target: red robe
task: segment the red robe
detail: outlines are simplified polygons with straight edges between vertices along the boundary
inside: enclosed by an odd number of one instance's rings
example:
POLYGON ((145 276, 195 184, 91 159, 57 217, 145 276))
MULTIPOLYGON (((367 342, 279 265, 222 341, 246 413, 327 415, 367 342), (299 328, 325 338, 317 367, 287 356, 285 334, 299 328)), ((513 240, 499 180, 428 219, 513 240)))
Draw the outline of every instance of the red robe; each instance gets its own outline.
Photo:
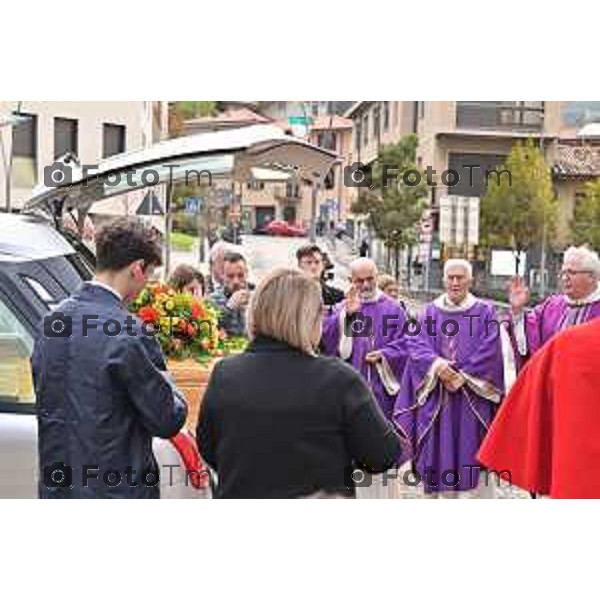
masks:
POLYGON ((501 476, 523 489, 556 498, 600 498, 600 320, 594 320, 588 324, 576 326, 556 336, 531 358, 519 376, 499 411, 479 451, 478 459, 485 466, 496 471, 508 471, 501 476))

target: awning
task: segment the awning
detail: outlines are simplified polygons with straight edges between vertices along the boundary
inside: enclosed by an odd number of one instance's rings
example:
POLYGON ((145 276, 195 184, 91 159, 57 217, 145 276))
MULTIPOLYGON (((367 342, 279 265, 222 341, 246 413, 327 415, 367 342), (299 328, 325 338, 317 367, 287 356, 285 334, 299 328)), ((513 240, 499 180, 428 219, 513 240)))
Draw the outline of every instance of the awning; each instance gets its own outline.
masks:
POLYGON ((310 180, 323 180, 338 158, 336 154, 297 138, 284 134, 278 127, 270 125, 256 125, 242 128, 201 134, 172 139, 145 149, 113 156, 100 162, 97 169, 71 163, 67 165, 70 169, 70 180, 58 187, 38 186, 24 207, 24 211, 43 210, 56 214, 74 208, 85 214, 94 202, 141 188, 185 181, 210 184, 212 178, 227 177, 243 182, 251 180, 258 169, 275 172, 310 180))

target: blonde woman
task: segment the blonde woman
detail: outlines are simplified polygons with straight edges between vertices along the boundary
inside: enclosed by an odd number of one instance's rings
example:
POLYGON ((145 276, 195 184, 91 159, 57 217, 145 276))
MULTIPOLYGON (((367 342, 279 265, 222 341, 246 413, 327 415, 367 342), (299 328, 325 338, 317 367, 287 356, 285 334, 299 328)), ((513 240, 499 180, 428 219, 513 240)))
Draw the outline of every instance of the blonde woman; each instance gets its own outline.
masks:
POLYGON ((381 412, 369 389, 355 370, 337 358, 317 356, 315 352, 321 336, 321 291, 318 282, 295 270, 278 269, 267 276, 258 287, 251 300, 248 317, 249 348, 243 354, 225 359, 215 367, 205 395, 197 432, 198 443, 203 458, 217 473, 219 484, 215 494, 216 498, 260 498, 355 497, 353 477, 355 463, 373 472, 383 472, 395 463, 400 454, 400 443, 393 429, 381 412))

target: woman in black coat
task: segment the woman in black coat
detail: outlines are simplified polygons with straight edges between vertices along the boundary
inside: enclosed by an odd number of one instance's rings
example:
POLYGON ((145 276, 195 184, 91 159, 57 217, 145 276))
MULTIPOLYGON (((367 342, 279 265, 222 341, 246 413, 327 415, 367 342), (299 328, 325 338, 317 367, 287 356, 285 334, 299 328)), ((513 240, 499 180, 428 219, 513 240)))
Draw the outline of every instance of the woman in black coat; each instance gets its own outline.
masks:
POLYGON ((314 351, 321 337, 321 290, 317 282, 294 270, 281 269, 274 272, 263 281, 254 294, 249 309, 248 326, 251 343, 243 354, 220 361, 215 367, 204 397, 197 433, 200 451, 204 459, 217 473, 218 485, 214 496, 221 498, 355 497, 353 474, 356 466, 371 472, 381 473, 394 465, 401 455, 400 441, 389 422, 385 419, 365 382, 354 369, 337 358, 317 356, 314 351))

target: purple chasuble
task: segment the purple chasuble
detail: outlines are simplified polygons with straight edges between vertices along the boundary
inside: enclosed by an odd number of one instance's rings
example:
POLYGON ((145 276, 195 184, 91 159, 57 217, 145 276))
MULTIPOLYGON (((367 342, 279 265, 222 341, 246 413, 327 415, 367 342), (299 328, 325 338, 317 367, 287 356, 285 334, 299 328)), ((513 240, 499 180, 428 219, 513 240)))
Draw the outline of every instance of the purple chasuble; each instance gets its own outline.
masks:
POLYGON ((513 323, 512 340, 515 353, 518 358, 520 367, 522 367, 528 358, 532 355, 556 334, 574 325, 586 323, 600 316, 600 289, 582 302, 572 302, 563 294, 552 295, 534 308, 525 313, 524 319, 514 319, 513 323))
POLYGON ((503 396, 504 376, 502 349, 496 312, 492 306, 469 295, 460 307, 441 308, 449 303, 444 296, 426 306, 419 320, 421 326, 419 334, 407 339, 409 357, 394 411, 394 422, 401 433, 411 441, 414 467, 421 477, 426 493, 469 490, 477 487, 479 482, 479 464, 475 457, 503 396), (438 377, 437 370, 440 358, 446 359, 465 379, 465 383, 455 392, 448 391, 438 377), (430 323, 429 332, 427 326, 428 318, 430 323))
POLYGON ((406 360, 406 340, 403 334, 403 326, 407 318, 404 310, 397 302, 383 294, 379 294, 378 298, 371 302, 363 302, 359 311, 365 318, 355 323, 353 335, 345 318, 345 301, 337 306, 333 313, 325 318, 323 326, 322 346, 325 354, 339 356, 354 366, 362 375, 370 386, 385 416, 391 421, 394 403, 402 377, 406 360), (368 363, 364 360, 367 353, 376 350, 382 351, 384 359, 376 365, 368 363))

